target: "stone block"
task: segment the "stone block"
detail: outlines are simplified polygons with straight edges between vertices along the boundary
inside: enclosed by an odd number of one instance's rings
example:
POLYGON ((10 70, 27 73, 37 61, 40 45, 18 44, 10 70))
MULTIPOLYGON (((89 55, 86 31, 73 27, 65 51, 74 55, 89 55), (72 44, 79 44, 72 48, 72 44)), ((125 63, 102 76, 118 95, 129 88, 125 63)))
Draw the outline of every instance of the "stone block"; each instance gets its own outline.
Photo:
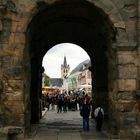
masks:
POLYGON ((136 52, 126 51, 124 52, 120 51, 122 52, 118 51, 117 58, 117 64, 123 65, 126 64, 133 64, 137 65, 138 63, 137 56, 136 52))
POLYGON ((9 32, 5 32, 3 30, 0 36, 0 42, 3 44, 8 44, 9 42, 9 38, 11 33, 9 32))
POLYGON ((2 127, 0 127, 0 140, 7 140, 7 130, 6 130, 2 127))
POLYGON ((23 72, 22 74, 23 70, 22 67, 10 67, 12 68, 5 69, 5 71, 6 75, 10 78, 8 79, 21 79, 23 72))
POLYGON ((123 1, 119 1, 121 0, 114 1, 112 0, 116 6, 120 9, 122 9, 124 6, 125 2, 123 1))
POLYGON ((137 67, 134 65, 129 65, 131 64, 127 65, 124 65, 118 66, 118 74, 119 78, 124 79, 132 79, 137 78, 137 67))
POLYGON ((21 108, 21 110, 23 106, 24 108, 24 105, 22 101, 18 101, 12 100, 14 101, 10 100, 8 102, 7 100, 7 104, 5 101, 5 104, 9 106, 13 106, 14 109, 14 107, 17 108, 21 108))
POLYGON ((122 114, 121 112, 120 119, 120 129, 130 129, 133 125, 134 127, 137 123, 137 113, 133 112, 127 112, 129 113, 124 112, 122 114))
MULTIPOLYGON (((126 29, 127 31, 126 31, 129 39, 129 41, 133 42, 132 41, 137 41, 137 33, 135 29, 137 25, 136 26, 137 22, 136 21, 130 21, 128 22, 128 21, 126 22, 126 29)), ((136 16, 136 11, 134 11, 134 14, 132 14, 133 12, 132 13, 129 13, 129 16, 136 16), (132 15, 131 15, 132 14, 132 15)))
POLYGON ((127 34, 125 30, 126 29, 118 28, 117 30, 117 34, 116 39, 118 43, 122 42, 126 42, 128 39, 127 34))
POLYGON ((16 127, 12 126, 14 127, 9 127, 8 130, 8 134, 22 134, 24 131, 22 127, 16 127))
POLYGON ((27 29, 27 24, 24 20, 19 22, 18 21, 17 32, 25 32, 27 29))
POLYGON ((135 93, 133 92, 118 92, 117 97, 118 100, 133 100, 135 95, 135 93))
POLYGON ((15 32, 17 33, 11 33, 9 40, 9 43, 12 44, 25 44, 25 34, 23 33, 19 33, 15 32), (16 39, 15 40, 15 38, 16 38, 16 39))
POLYGON ((7 93, 6 97, 8 101, 14 101, 12 102, 17 101, 21 101, 19 102, 23 101, 23 92, 21 91, 17 92, 17 91, 13 93, 12 94, 14 95, 8 94, 7 93))
POLYGON ((140 129, 139 132, 137 132, 136 140, 140 140, 140 129))
POLYGON ((129 100, 120 100, 119 102, 118 100, 117 106, 117 110, 120 112, 132 112, 136 104, 136 102, 132 100, 128 101, 129 100))
POLYGON ((125 29, 125 25, 124 22, 120 21, 117 22, 113 25, 117 28, 121 28, 125 29))
POLYGON ((3 29, 2 21, 0 19, 0 31, 4 30, 3 29))
POLYGON ((12 57, 7 55, 7 56, 2 57, 2 65, 3 69, 6 69, 12 66, 11 59, 12 57))
MULTIPOLYGON (((140 63, 138 63, 139 71, 139 77, 140 75, 140 63)), ((138 57, 138 62, 140 62, 140 54, 138 57)))
POLYGON ((119 135, 119 140, 134 140, 133 137, 132 132, 131 134, 131 130, 120 130, 119 135))
POLYGON ((15 32, 13 33, 17 32, 17 29, 19 22, 16 21, 12 21, 11 30, 11 32, 15 32))
POLYGON ((13 80, 9 79, 8 82, 9 85, 13 90, 12 94, 15 96, 15 95, 19 95, 23 93, 21 92, 20 92, 22 88, 23 90, 23 83, 22 79, 11 79, 13 80), (17 91, 17 92, 16 93, 16 91, 17 91), (15 94, 14 95, 14 93, 15 93, 15 94))
POLYGON ((17 118, 16 116, 15 121, 14 123, 18 125, 23 126, 25 125, 25 115, 23 114, 17 114, 17 118))
POLYGON ((129 14, 126 10, 122 9, 121 8, 120 13, 123 19, 123 21, 125 25, 125 30, 126 28, 126 22, 129 21, 129 14))
MULTIPOLYGON (((8 114, 9 112, 4 115, 8 116, 5 118, 5 123, 6 125, 10 125, 13 126, 11 125, 16 126, 14 125, 20 126, 24 126, 25 124, 24 118, 24 114, 19 114, 17 113, 16 115, 15 109, 13 113, 11 110, 10 114, 8 114)), ((10 109, 9 110, 10 112, 10 109)))
POLYGON ((8 126, 6 127, 0 128, 0 140, 5 140, 18 139, 19 138, 20 139, 24 138, 24 129, 21 127, 12 126, 8 126))
POLYGON ((137 102, 132 100, 128 101, 128 100, 124 102, 122 102, 122 103, 124 110, 122 110, 126 112, 130 112, 134 111, 134 109, 137 103, 135 103, 137 102))
POLYGON ((10 18, 6 18, 2 20, 3 26, 3 31, 6 32, 11 32, 11 24, 12 22, 10 18))
POLYGON ((10 48, 9 44, 7 43, 3 44, 5 43, 1 44, 0 43, 0 47, 3 49, 0 51, 0 55, 3 56, 7 56, 7 53, 6 53, 8 49, 9 48, 10 48))
POLYGON ((132 134, 134 135, 135 140, 140 140, 140 124, 139 126, 138 124, 134 126, 132 130, 132 134))
POLYGON ((24 106, 20 105, 22 106, 14 106, 12 107, 13 113, 16 109, 16 114, 23 114, 24 112, 24 106))
POLYGON ((136 90, 134 93, 134 95, 135 99, 139 100, 140 98, 140 90, 136 90))
MULTIPOLYGON (((118 14, 118 10, 117 12, 116 8, 113 8, 110 12, 110 17, 114 23, 117 23, 121 21, 120 18, 121 20, 120 14, 118 14)), ((119 29, 119 28, 118 27, 118 29, 119 29)))
MULTIPOLYGON (((138 68, 138 76, 140 80, 140 65, 138 68)), ((140 63, 140 58, 139 61, 140 63)))
POLYGON ((132 91, 136 90, 136 79, 119 79, 118 82, 118 91, 132 91))

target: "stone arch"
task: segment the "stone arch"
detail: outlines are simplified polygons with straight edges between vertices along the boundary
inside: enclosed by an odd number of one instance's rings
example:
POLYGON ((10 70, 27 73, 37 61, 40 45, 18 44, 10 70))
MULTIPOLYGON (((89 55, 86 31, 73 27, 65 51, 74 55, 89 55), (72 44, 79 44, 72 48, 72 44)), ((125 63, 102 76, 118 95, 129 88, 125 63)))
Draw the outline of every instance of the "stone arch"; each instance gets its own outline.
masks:
MULTIPOLYGON (((124 30, 124 34, 126 34, 123 36, 127 37, 124 39, 126 39, 125 42, 129 42, 128 41, 126 30, 126 26, 124 21, 121 15, 119 10, 115 4, 115 2, 110 0, 111 1, 106 0, 102 1, 103 0, 84 0, 98 7, 99 8, 101 8, 106 14, 109 18, 113 25, 115 29, 119 28, 124 30)), ((25 25, 25 29, 27 29, 29 24, 34 16, 35 15, 42 9, 44 8, 44 5, 42 4, 46 4, 46 5, 51 3, 52 4, 58 1, 59 0, 55 0, 51 2, 51 1, 52 0, 48 1, 45 0, 40 2, 36 1, 36 3, 32 3, 32 7, 31 5, 30 9, 28 8, 26 8, 30 10, 28 11, 29 15, 27 17, 27 21, 25 25), (43 5, 43 8, 41 8, 41 5, 43 5)), ((117 35, 119 39, 120 33, 118 31, 117 35)))
MULTIPOLYGON (((109 17, 116 28, 124 28, 125 30, 125 27, 126 29, 125 24, 123 20, 117 7, 114 3, 114 1, 110 1, 106 0, 103 1, 99 0, 100 1, 94 1, 94 4, 98 7, 102 9, 103 9, 103 11, 107 14, 108 14, 109 17)), ((88 1, 92 3, 92 0, 88 0, 88 1)))
MULTIPOLYGON (((8 78, 14 79, 16 77, 18 82, 13 82, 17 87, 17 83, 21 83, 15 91, 10 90, 11 94, 14 91, 17 96, 17 93, 22 93, 24 96, 24 103, 20 104, 23 97, 21 95, 19 100, 18 96, 16 99, 10 95, 7 100, 8 101, 12 99, 17 101, 16 104, 10 111, 10 107, 8 108, 9 113, 12 109, 13 116, 12 120, 13 122, 10 121, 11 118, 7 118, 9 124, 12 125, 14 124, 14 120, 18 124, 26 127, 30 127, 30 99, 28 93, 30 93, 30 80, 32 80, 30 73, 32 72, 33 68, 37 68, 35 72, 39 78, 35 76, 35 80, 39 80, 42 69, 40 64, 43 54, 41 51, 39 57, 34 57, 37 59, 33 59, 32 65, 34 66, 30 70, 30 57, 37 56, 36 52, 34 49, 34 47, 30 48, 31 44, 29 43, 31 38, 27 38, 30 33, 28 26, 41 11, 45 10, 49 6, 53 6, 57 1, 61 3, 61 0, 43 0, 40 3, 40 0, 26 2, 22 0, 14 4, 10 3, 10 5, 6 7, 2 5, 1 9, 3 10, 5 15, 5 19, 10 19, 10 25, 5 22, 4 24, 3 20, 4 19, 0 20, 0 35, 3 30, 11 29, 11 35, 6 38, 6 42, 8 39, 8 45, 3 43, 2 45, 3 49, 1 54, 2 56, 7 52, 11 57, 5 57, 6 60, 8 60, 12 57, 16 57, 14 58, 13 62, 17 62, 14 66, 19 65, 21 66, 11 69, 10 69, 5 72, 8 76, 8 78), (20 110, 18 115, 13 113, 16 105, 24 108, 26 110, 20 110), (13 12, 10 6, 16 6, 13 12), (29 48, 33 50, 34 53, 29 53, 29 48), (20 118, 22 115, 22 118, 17 121, 15 120, 13 118, 20 118), (25 33, 27 34, 26 39, 25 37, 25 33), (36 65, 36 62, 39 62, 38 65, 36 65), (12 78, 9 76, 14 75, 12 78), (22 68, 24 68, 24 73, 22 69, 22 68), (25 107, 21 106, 25 104, 25 107)), ((70 41, 68 42, 74 43, 79 45, 83 44, 82 47, 86 46, 85 49, 88 53, 92 60, 92 64, 101 65, 101 63, 95 60, 100 56, 104 55, 104 60, 106 65, 105 68, 105 75, 108 70, 109 77, 113 78, 108 80, 106 75, 106 87, 109 81, 113 84, 110 84, 109 89, 109 93, 111 101, 112 108, 116 110, 111 113, 119 119, 114 121, 116 123, 117 120, 118 124, 119 125, 123 124, 122 118, 125 119, 121 115, 123 111, 127 110, 131 111, 131 108, 128 107, 126 101, 126 109, 122 102, 116 102, 118 104, 113 104, 114 97, 118 101, 117 90, 120 90, 119 95, 124 97, 122 93, 127 87, 131 81, 134 83, 129 89, 130 90, 129 94, 131 94, 131 99, 133 99, 131 91, 136 89, 135 84, 136 80, 134 79, 137 75, 136 70, 137 70, 135 64, 129 67, 135 66, 134 73, 136 74, 129 76, 130 80, 127 80, 127 75, 125 75, 125 70, 126 72, 128 68, 124 69, 120 66, 118 69, 116 62, 116 58, 119 64, 124 65, 129 63, 133 64, 136 59, 134 56, 137 53, 133 51, 133 55, 130 51, 124 52, 117 52, 116 56, 116 50, 118 41, 123 42, 129 42, 128 36, 125 30, 126 30, 125 22, 121 16, 120 12, 117 6, 116 2, 112 1, 104 0, 105 1, 99 0, 88 0, 86 1, 79 0, 75 1, 82 3, 89 2, 89 4, 93 6, 97 13, 99 12, 101 17, 100 22, 105 18, 106 19, 104 23, 105 28, 101 29, 101 34, 105 29, 109 34, 105 34, 100 38, 104 37, 106 38, 103 42, 107 41, 108 46, 104 46, 98 42, 96 46, 100 46, 100 45, 104 47, 104 51, 102 51, 102 54, 95 56, 89 51, 91 48, 93 41, 88 44, 75 40, 72 38, 69 40, 63 36, 63 42, 70 41), (121 35, 117 30, 117 36, 119 39, 114 44, 110 44, 113 42, 108 42, 113 38, 115 33, 114 28, 117 29, 122 29, 125 37, 124 41, 120 39, 121 35), (123 61, 127 56, 129 61, 127 62, 123 61), (116 69, 116 71, 111 71, 112 69, 116 69), (117 77, 115 76, 119 73, 120 75, 117 77), (122 79, 121 80, 121 76, 126 78, 122 79), (104 36, 107 35, 108 39, 104 36), (108 59, 113 61, 107 61, 108 59)), ((58 43, 62 43, 60 38, 56 38, 55 42, 50 42, 47 45, 48 49, 54 45, 58 43)), ((99 74, 95 74, 96 78, 100 83, 100 78, 99 74)), ((94 52, 100 52, 101 48, 99 50, 94 48, 94 52)), ((9 61, 9 64, 5 62, 5 66, 9 65, 13 67, 9 61)), ((99 66, 97 72, 104 68, 99 66)), ((84 25, 79 25, 85 29, 87 29, 84 25)), ((135 111, 133 118, 135 122, 135 111)), ((84 19, 88 15, 81 17, 84 19)), ((89 18, 85 21, 89 23, 89 18)), ((127 48, 132 45, 127 44, 127 48)), ((39 111, 38 109, 37 115, 40 115, 39 111)), ((71 3, 75 2, 74 0, 71 0, 71 3)), ((36 87, 35 94, 38 90, 36 87)), ((4 1, 4 3, 8 3, 8 1, 4 1)), ((81 19, 78 19, 77 21, 78 23, 81 19)), ((99 92, 97 88, 94 88, 99 92)), ((129 93, 126 90, 125 93, 129 93)), ((37 98, 35 99, 39 100, 38 96, 37 98)), ((132 103, 135 103, 134 99, 132 103)), ((5 38, 4 34, 2 37, 5 38)), ((107 90, 104 92, 108 93, 107 90)), ((38 101, 35 103, 39 104, 38 101)), ((33 27, 32 31, 35 29, 33 27)), ((108 94, 103 94, 107 96, 108 94)), ((5 41, 4 39, 0 40, 5 41)), ((38 120, 40 116, 38 116, 38 120)), ((132 120, 130 117, 130 121, 132 120)), ((94 67, 91 68, 94 69, 94 67)), ((7 78, 6 84, 7 80, 9 82, 7 78)))
MULTIPOLYGON (((34 118, 33 122, 39 119, 38 113, 39 107, 39 95, 35 95, 38 96, 33 99, 34 93, 40 92, 39 86, 37 81, 41 74, 41 61, 43 56, 49 48, 50 48, 54 45, 65 42, 73 43, 78 45, 82 47, 88 53, 91 58, 93 65, 98 67, 96 69, 92 66, 93 77, 96 77, 96 84, 94 88, 97 93, 98 91, 98 97, 97 102, 101 102, 104 97, 105 101, 104 103, 106 106, 105 108, 107 113, 108 84, 107 77, 108 76, 107 71, 107 58, 105 53, 110 46, 110 43, 112 43, 112 40, 115 40, 115 31, 113 25, 105 13, 99 8, 87 2, 83 1, 69 2, 64 2, 61 6, 61 2, 55 3, 47 7, 42 6, 43 2, 38 4, 41 5, 40 10, 36 16, 32 20, 29 26, 27 34, 29 33, 29 56, 32 57, 31 64, 31 73, 33 74, 31 77, 31 86, 32 92, 31 90, 32 104, 33 102, 37 103, 38 109, 34 110, 31 114, 33 114, 34 118), (68 8, 70 9, 76 3, 77 4, 73 9, 73 11, 64 13, 64 11, 68 8), (88 29, 89 35, 87 32, 87 37, 83 34, 79 35, 81 29, 85 34, 88 29), (42 45, 35 43, 30 40, 39 40, 42 45), (93 48, 93 52, 89 51, 94 45, 94 41, 97 47, 93 48), (95 36, 95 40, 88 39, 89 36, 95 36), (98 28, 96 31, 97 19, 98 16, 99 24, 98 28), (74 28, 72 35, 71 30, 67 29, 66 24, 70 29, 74 28), (49 38, 41 39, 39 38, 47 36, 49 38), (42 23, 45 23, 48 27, 47 29, 42 23), (48 16, 49 18, 45 20, 44 19, 45 16, 48 16), (63 35, 61 35, 61 31, 59 28, 63 30, 63 35), (85 9, 86 13, 83 13, 82 9, 85 9), (61 23, 57 28, 57 22, 61 23), (38 47, 39 45, 42 47, 39 51, 38 47), (56 24, 56 26, 51 27, 52 24, 56 24), (78 8, 81 14, 79 17, 78 8), (100 44, 100 38, 103 41, 100 44), (104 66, 104 72, 101 72, 104 66), (98 35, 97 39, 95 34, 99 34, 98 35), (37 53, 39 53, 39 57, 37 57, 37 53), (100 24, 99 23, 102 23, 104 27, 100 24), (61 27, 65 25, 65 28, 61 27), (44 34, 44 29, 45 31, 46 34, 44 34), (100 57, 101 59, 96 59, 100 57), (101 75, 99 77, 99 72, 101 75), (57 37, 55 34, 56 31, 57 37), (95 51, 95 54, 92 53, 95 51), (79 38, 76 36, 80 36, 79 38), (71 23, 72 25, 68 24, 71 23), (42 31, 43 33, 39 32, 42 31), (65 7, 62 6, 65 5, 65 7), (95 22, 94 20, 95 17, 95 22)), ((32 108, 36 105, 34 103, 32 108)))
MULTIPOLYGON (((111 1, 106 0, 102 1, 103 0, 84 0, 86 1, 92 4, 93 4, 98 7, 102 9, 109 17, 116 28, 124 28, 124 29, 126 28, 125 25, 123 18, 122 18, 118 8, 117 9, 117 5, 114 4, 114 1, 109 0, 111 1)), ((31 5, 30 9, 28 8, 26 8, 30 10, 27 11, 30 13, 27 25, 27 27, 32 18, 37 12, 38 14, 38 5, 37 7, 36 3, 32 3, 32 7, 31 5)), ((41 2, 44 3, 54 3, 58 0, 54 0, 53 2, 50 2, 45 0, 41 2)), ((38 2, 37 0, 36 2, 38 2)))

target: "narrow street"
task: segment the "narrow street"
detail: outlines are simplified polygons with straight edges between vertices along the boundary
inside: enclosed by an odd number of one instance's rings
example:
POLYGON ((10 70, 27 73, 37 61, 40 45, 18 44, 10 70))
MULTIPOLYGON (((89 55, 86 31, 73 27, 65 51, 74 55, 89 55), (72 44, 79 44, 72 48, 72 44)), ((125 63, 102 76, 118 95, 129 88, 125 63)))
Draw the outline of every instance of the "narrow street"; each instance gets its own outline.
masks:
POLYGON ((32 137, 31 139, 34 140, 118 140, 115 136, 111 136, 111 135, 107 133, 107 125, 105 125, 105 121, 101 132, 97 132, 95 128, 95 120, 90 118, 90 131, 83 131, 82 126, 82 119, 80 115, 79 116, 79 111, 69 111, 65 113, 57 113, 55 109, 55 111, 51 111, 51 110, 45 112, 43 118, 39 121, 41 122, 37 124, 33 127, 36 127, 36 132, 32 137))

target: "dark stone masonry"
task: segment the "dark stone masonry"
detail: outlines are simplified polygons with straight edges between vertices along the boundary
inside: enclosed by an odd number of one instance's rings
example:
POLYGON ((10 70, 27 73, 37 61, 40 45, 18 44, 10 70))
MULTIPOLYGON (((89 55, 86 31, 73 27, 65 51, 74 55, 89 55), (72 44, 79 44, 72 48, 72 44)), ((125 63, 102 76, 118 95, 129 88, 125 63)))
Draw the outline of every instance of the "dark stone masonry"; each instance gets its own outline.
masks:
POLYGON ((96 103, 102 103, 104 107, 109 126, 112 133, 117 133, 121 139, 128 138, 136 140, 140 139, 140 57, 140 0, 57 0, 0 0, 0 137, 6 136, 12 133, 16 135, 22 137, 28 134, 31 124, 39 121, 41 117, 41 93, 42 59, 46 52, 55 45, 61 43, 72 43, 81 46, 88 54, 91 60, 92 68, 91 66, 92 76, 93 96, 96 103))

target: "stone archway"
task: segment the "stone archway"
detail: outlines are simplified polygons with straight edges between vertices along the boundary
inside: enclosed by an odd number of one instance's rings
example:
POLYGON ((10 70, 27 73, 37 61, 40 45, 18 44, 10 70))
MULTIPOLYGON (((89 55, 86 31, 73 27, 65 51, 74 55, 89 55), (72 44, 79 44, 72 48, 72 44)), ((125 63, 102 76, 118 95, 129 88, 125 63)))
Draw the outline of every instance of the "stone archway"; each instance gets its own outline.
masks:
POLYGON ((31 121, 37 121, 40 117, 39 100, 40 86, 38 81, 42 72, 41 65, 42 58, 45 52, 55 44, 66 42, 74 43, 81 46, 90 56, 92 63, 92 70, 96 85, 94 87, 97 94, 98 101, 102 101, 102 98, 105 99, 106 108, 108 102, 111 106, 108 111, 112 114, 111 118, 115 123, 113 127, 122 130, 120 135, 125 134, 126 131, 131 132, 138 121, 138 114, 135 109, 136 103, 134 96, 135 91, 139 89, 138 79, 139 77, 138 73, 139 69, 137 49, 138 37, 135 36, 139 34, 136 30, 137 19, 136 11, 138 8, 136 2, 131 2, 100 0, 75 0, 67 1, 67 2, 59 0, 43 0, 42 2, 29 0, 27 1, 21 0, 17 2, 9 1, 0 2, 1 6, 0 11, 1 11, 0 24, 1 61, 0 66, 2 67, 0 76, 1 80, 1 111, 0 118, 2 126, 21 126, 21 128, 27 130, 30 126, 30 115, 36 115, 36 119, 31 121), (35 98, 31 102, 35 101, 37 109, 34 114, 30 112, 31 105, 30 104, 30 93, 35 93, 35 98), (113 44, 114 36, 117 38, 113 44), (81 31, 87 33, 82 35, 81 31), (70 28, 66 29, 66 24, 70 28), (66 10, 63 6, 67 6, 66 10), (15 113, 15 109, 19 111, 15 113), (71 9, 68 12, 67 9, 71 9), (49 17, 46 19, 43 17, 49 17), (116 36, 113 34, 117 33, 116 36), (41 46, 39 50, 40 43, 41 46), (61 37, 62 30, 63 32, 61 37))
POLYGON ((57 44, 67 42, 76 44, 82 47, 89 55, 91 59, 92 65, 91 69, 93 74, 93 79, 94 95, 96 103, 100 103, 103 104, 107 116, 108 113, 108 105, 109 101, 108 92, 109 94, 108 87, 108 63, 110 55, 114 55, 111 51, 111 45, 114 40, 115 42, 115 35, 116 33, 112 23, 107 16, 102 10, 91 4, 87 2, 83 1, 72 1, 70 2, 57 2, 44 8, 45 3, 40 3, 40 11, 32 20, 28 28, 29 49, 29 53, 31 65, 31 105, 34 107, 31 107, 31 115, 33 116, 31 120, 34 122, 38 121, 40 119, 39 110, 39 100, 41 93, 41 86, 38 81, 41 81, 41 64, 44 54, 53 46, 57 44), (107 57, 106 53, 110 51, 111 52, 107 57), (69 10, 73 8, 73 11, 69 10), (43 9, 41 8, 43 4, 43 9))

